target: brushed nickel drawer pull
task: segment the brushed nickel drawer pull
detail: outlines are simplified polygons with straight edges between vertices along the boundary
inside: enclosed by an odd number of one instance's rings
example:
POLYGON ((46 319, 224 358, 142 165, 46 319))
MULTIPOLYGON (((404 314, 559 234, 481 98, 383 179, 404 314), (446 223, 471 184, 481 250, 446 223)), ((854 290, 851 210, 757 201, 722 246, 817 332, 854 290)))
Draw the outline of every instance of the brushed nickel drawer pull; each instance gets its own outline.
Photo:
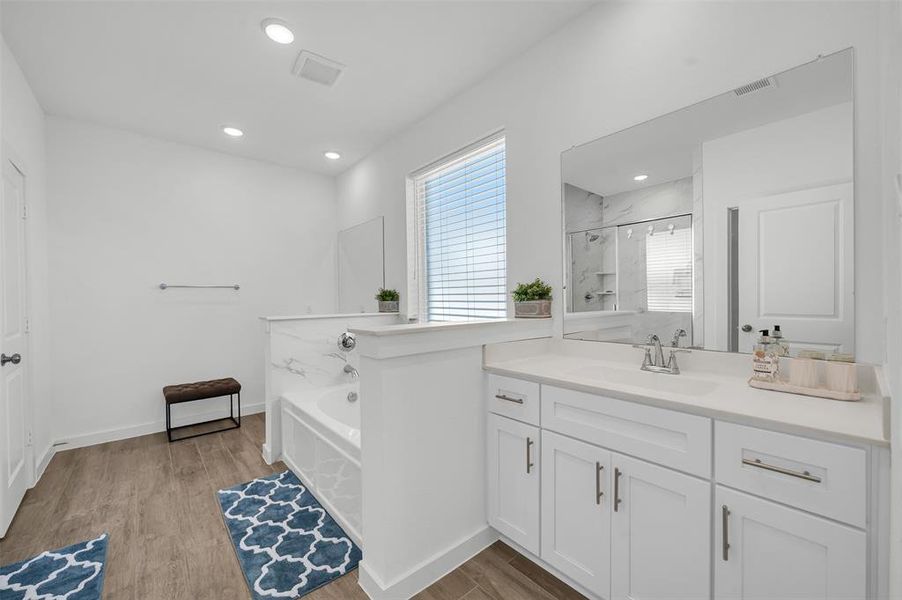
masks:
POLYGON ((817 483, 822 483, 822 478, 813 475, 808 471, 804 471, 802 472, 764 463, 759 459, 747 459, 743 458, 741 462, 745 465, 754 467, 790 476, 817 483))
POLYGON ((523 404, 524 400, 521 398, 516 398, 510 397, 504 394, 496 394, 494 397, 497 399, 515 403, 519 404, 523 404))
POLYGON ((601 489, 601 473, 604 467, 598 462, 596 462, 595 484, 596 492, 596 504, 601 506, 601 501, 603 496, 603 492, 601 489))
POLYGON ((722 558, 724 561, 728 561, 729 551, 730 545, 728 535, 728 519, 730 515, 730 512, 727 505, 722 505, 722 558))
POLYGON ((619 468, 615 468, 614 473, 614 492, 613 507, 615 512, 618 512, 618 507, 622 500, 619 497, 619 481, 622 473, 619 468))
POLYGON ((531 471, 531 468, 535 465, 531 460, 531 448, 534 442, 532 441, 530 437, 526 437, 526 471, 528 475, 531 471))

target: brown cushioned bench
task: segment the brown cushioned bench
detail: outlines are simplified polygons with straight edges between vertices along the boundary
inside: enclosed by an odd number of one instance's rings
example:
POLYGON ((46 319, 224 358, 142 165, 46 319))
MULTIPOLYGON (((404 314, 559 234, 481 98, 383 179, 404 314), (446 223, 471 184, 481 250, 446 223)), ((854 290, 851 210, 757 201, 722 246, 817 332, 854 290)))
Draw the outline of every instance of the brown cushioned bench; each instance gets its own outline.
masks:
POLYGON ((166 425, 167 437, 170 442, 233 429, 240 427, 241 408, 240 403, 241 384, 233 378, 220 379, 167 386, 163 388, 166 412, 166 425), (171 427, 171 406, 175 404, 210 398, 223 397, 228 395, 230 399, 230 419, 234 425, 220 429, 181 437, 174 440, 171 434, 177 430, 226 419, 215 419, 178 427, 171 427), (237 419, 233 405, 233 398, 237 394, 237 419))

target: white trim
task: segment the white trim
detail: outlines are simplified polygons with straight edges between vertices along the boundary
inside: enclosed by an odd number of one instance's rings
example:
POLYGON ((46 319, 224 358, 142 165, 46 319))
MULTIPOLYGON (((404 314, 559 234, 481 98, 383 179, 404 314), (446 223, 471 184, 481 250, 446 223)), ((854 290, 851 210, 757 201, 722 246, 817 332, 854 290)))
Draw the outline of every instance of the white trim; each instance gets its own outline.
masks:
POLYGON ((34 479, 30 487, 34 487, 43 475, 50 462, 55 455, 56 449, 52 443, 50 443, 41 454, 41 458, 37 461, 35 469, 34 479))
POLYGON ((268 443, 264 443, 261 448, 261 455, 264 461, 267 465, 272 465, 274 461, 273 456, 272 449, 268 443))
MULTIPOLYGON (((165 419, 122 428, 103 430, 67 438, 60 439, 55 445, 57 451, 63 451, 141 436, 165 431, 165 419)), ((173 418, 173 426, 189 425, 193 423, 218 418, 225 418, 221 409, 192 415, 178 419, 173 418)), ((241 417, 264 412, 265 406, 263 402, 254 404, 242 406, 241 417)))
POLYGON ((463 539, 456 545, 425 560, 387 585, 370 570, 365 559, 359 563, 358 583, 371 600, 396 600, 400 598, 410 598, 458 567, 499 539, 498 532, 486 525, 463 539))

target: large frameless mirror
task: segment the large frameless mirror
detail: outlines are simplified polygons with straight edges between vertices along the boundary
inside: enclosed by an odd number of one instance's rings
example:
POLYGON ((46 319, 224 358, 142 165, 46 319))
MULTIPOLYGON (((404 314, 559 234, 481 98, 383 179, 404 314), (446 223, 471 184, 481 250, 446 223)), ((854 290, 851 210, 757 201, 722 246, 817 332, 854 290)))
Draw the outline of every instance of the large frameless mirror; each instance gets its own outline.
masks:
POLYGON ((338 245, 337 243, 339 287, 339 312, 344 314, 363 312, 376 312, 378 307, 375 295, 379 288, 384 287, 384 220, 381 216, 338 232, 338 245))
POLYGON ((679 345, 734 352, 750 352, 761 330, 779 327, 793 355, 804 349, 854 353, 853 192, 853 52, 848 49, 739 87, 710 99, 566 151, 562 156, 565 267, 564 336, 573 339, 638 343, 656 333, 666 344, 683 330, 679 345))

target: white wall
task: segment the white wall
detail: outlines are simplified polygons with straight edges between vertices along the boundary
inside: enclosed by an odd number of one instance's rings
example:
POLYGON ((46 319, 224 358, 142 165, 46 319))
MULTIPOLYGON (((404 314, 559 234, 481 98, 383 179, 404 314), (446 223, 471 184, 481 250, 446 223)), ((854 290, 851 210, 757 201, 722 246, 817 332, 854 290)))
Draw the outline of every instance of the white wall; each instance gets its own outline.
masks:
POLYGON ((29 306, 31 330, 28 349, 29 355, 25 357, 30 367, 31 391, 30 401, 33 408, 33 451, 39 470, 49 459, 53 441, 51 417, 49 310, 47 284, 47 227, 45 143, 44 136, 45 120, 43 111, 10 50, 0 37, 2 52, 0 59, 0 132, 2 160, 10 158, 26 173, 26 197, 29 213, 26 227, 29 306))
MULTIPOLYGON (((264 374, 260 367, 264 344, 260 315, 332 312, 335 302, 335 260, 336 218, 334 181, 327 177, 238 158, 63 118, 49 117, 47 128, 51 316, 54 329, 52 352, 55 438, 79 444, 162 429, 164 412, 161 388, 167 384, 230 376, 243 383, 243 404, 261 409, 264 398, 264 374), (241 290, 159 290, 160 282, 191 284, 240 284, 241 290)), ((224 402, 207 400, 197 411, 210 411, 224 402)), ((175 416, 193 407, 176 407, 175 416)))
POLYGON ((881 128, 883 156, 881 178, 884 184, 883 196, 885 215, 882 232, 885 244, 886 260, 883 273, 887 286, 887 314, 885 326, 888 336, 885 372, 889 381, 895 405, 891 413, 892 456, 891 523, 891 567, 890 598, 902 598, 902 442, 902 412, 899 408, 902 395, 902 65, 902 2, 883 4, 881 16, 882 50, 880 65, 885 79, 881 89, 882 109, 885 120, 881 128))
MULTIPOLYGON (((380 214, 386 217, 386 285, 405 290, 405 174, 502 126, 507 131, 508 284, 541 276, 560 290, 562 279, 560 153, 565 149, 715 95, 751 81, 850 46, 855 46, 856 91, 856 276, 859 289, 868 292, 858 297, 856 331, 863 342, 857 352, 861 360, 881 362, 886 332, 883 324, 882 239, 872 233, 881 229, 882 216, 879 143, 880 126, 878 12, 878 2, 666 2, 603 3, 471 89, 453 99, 339 177, 340 226, 346 226, 380 214)), ((556 307, 556 327, 561 329, 560 306, 556 307)))

